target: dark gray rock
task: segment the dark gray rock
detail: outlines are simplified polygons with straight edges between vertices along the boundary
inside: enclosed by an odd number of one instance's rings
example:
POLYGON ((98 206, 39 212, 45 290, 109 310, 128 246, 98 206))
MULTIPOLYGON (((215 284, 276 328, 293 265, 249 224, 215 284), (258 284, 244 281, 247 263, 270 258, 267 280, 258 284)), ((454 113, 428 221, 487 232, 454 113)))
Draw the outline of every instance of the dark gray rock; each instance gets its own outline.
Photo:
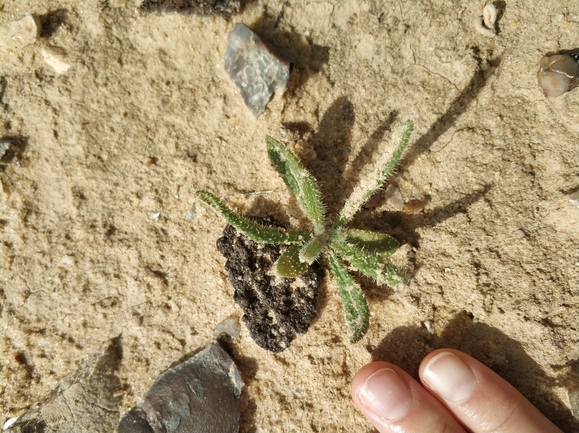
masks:
MULTIPOLYGON (((297 334, 305 333, 317 313, 317 299, 318 287, 324 275, 322 267, 316 261, 307 272, 296 278, 282 278, 275 275, 274 264, 287 246, 258 244, 237 231, 233 226, 227 225, 217 243, 217 249, 227 258, 225 267, 235 291, 234 299, 244 312, 242 319, 255 342, 261 347, 273 352, 281 352, 288 347, 297 334)), ((262 224, 271 225, 272 219, 252 218, 262 224)))
POLYGON ((229 36, 229 42, 225 57, 225 70, 233 82, 239 89, 246 104, 256 116, 262 114, 273 93, 277 89, 285 89, 289 79, 289 65, 268 48, 254 32, 243 24, 238 23, 229 36))
POLYGON ((213 342, 210 346, 188 360, 161 374, 144 396, 142 401, 123 417, 118 427, 118 433, 236 433, 239 428, 240 406, 239 399, 243 385, 239 371, 231 358, 220 346, 217 342, 213 342))

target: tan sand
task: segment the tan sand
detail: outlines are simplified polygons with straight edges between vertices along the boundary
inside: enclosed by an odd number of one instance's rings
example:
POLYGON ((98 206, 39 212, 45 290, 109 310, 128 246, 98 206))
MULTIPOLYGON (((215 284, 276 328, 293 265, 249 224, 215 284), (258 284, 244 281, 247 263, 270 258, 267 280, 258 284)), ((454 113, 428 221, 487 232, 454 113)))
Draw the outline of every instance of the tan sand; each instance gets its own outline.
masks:
POLYGON ((41 18, 44 33, 30 46, 0 52, 0 137, 20 137, 17 155, 0 167, 3 194, 0 199, 0 422, 18 415, 48 394, 64 376, 114 336, 122 335, 124 358, 119 374, 125 387, 122 412, 133 406, 164 368, 208 343, 218 322, 239 313, 215 243, 225 223, 193 196, 195 189, 210 189, 245 214, 270 215, 294 224, 306 224, 296 202, 268 162, 263 138, 268 134, 289 143, 320 182, 330 212, 337 213, 352 187, 389 155, 399 137, 399 126, 408 118, 415 122, 412 147, 391 183, 399 191, 398 201, 381 194, 352 225, 392 233, 405 243, 395 259, 413 276, 410 288, 398 292, 363 281, 372 314, 370 331, 360 343, 351 346, 334 282, 328 277, 322 286, 318 317, 307 333, 278 355, 257 348, 244 327, 234 348, 245 378, 243 432, 374 432, 349 399, 349 384, 357 369, 374 358, 396 362, 415 375, 420 358, 435 347, 452 346, 476 355, 515 385, 563 428, 573 428, 566 390, 572 380, 571 364, 579 358, 578 310, 579 306, 579 208, 566 197, 579 188, 579 89, 549 101, 537 85, 536 73, 541 55, 579 47, 579 2, 568 0, 556 2, 502 1, 496 38, 477 32, 474 20, 482 15, 483 2, 422 1, 248 1, 241 14, 233 18, 138 14, 138 1, 16 0, 0 2, 0 25, 31 13, 41 18), (222 69, 228 33, 238 21, 251 26, 295 64, 288 92, 276 94, 263 115, 255 119, 222 69), (46 60, 43 50, 56 58, 60 74, 46 60), (271 195, 245 195, 241 193, 269 190, 271 195))

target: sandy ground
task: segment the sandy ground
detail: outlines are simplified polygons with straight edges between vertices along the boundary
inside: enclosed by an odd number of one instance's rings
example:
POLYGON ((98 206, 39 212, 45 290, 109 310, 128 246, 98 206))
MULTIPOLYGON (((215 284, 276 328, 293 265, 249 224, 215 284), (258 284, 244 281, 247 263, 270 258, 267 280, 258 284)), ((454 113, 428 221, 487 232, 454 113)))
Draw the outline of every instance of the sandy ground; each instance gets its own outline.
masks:
POLYGON ((244 328, 234 347, 247 385, 243 395, 243 432, 374 432, 352 405, 348 386, 357 369, 373 359, 394 361, 415 375, 420 358, 436 347, 451 346, 472 353, 511 382, 563 429, 579 429, 571 414, 567 391, 574 383, 573 367, 579 358, 579 209, 567 196, 579 188, 579 89, 548 101, 537 84, 536 71, 542 54, 579 48, 579 3, 573 2, 499 1, 498 35, 492 39, 476 31, 473 20, 481 15, 484 2, 419 1, 248 1, 240 14, 230 18, 168 14, 142 16, 136 9, 140 1, 8 0, 0 1, 0 24, 31 13, 41 18, 43 31, 36 42, 23 48, 0 52, 0 139, 11 137, 16 153, 1 165, 0 231, 0 422, 17 415, 48 394, 64 376, 111 338, 121 335, 124 359, 119 373, 124 387, 122 412, 134 405, 159 373, 177 360, 209 343, 216 324, 239 313, 215 243, 225 224, 193 196, 195 189, 210 189, 245 214, 272 215, 289 223, 306 224, 297 204, 267 160, 263 137, 268 134, 287 142, 319 180, 330 213, 338 212, 352 187, 388 157, 407 118, 416 123, 407 158, 390 181, 407 205, 382 193, 351 225, 393 233, 405 244, 396 259, 413 277, 409 289, 399 292, 363 281, 372 313, 370 331, 360 343, 351 346, 334 282, 327 277, 321 288, 318 316, 307 334, 297 338, 289 349, 277 355, 258 348, 244 328), (228 34, 239 21, 254 28, 294 65, 289 90, 276 94, 263 115, 255 119, 222 69, 228 34), (50 48, 72 67, 60 75, 44 61, 41 50, 50 48), (271 190, 271 194, 249 195, 242 193, 271 190))

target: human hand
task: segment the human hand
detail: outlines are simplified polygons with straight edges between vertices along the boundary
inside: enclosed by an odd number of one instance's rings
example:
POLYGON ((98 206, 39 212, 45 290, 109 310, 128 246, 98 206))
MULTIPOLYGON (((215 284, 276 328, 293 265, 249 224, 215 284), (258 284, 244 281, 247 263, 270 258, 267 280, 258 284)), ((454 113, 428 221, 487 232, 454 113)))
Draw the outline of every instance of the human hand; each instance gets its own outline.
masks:
POLYGON ((441 349, 431 352, 422 362, 418 371, 422 385, 400 368, 387 362, 373 362, 360 369, 353 379, 351 393, 355 404, 380 433, 462 433, 469 431, 476 433, 519 433, 562 433, 559 429, 543 415, 511 385, 479 361, 457 350, 441 349))

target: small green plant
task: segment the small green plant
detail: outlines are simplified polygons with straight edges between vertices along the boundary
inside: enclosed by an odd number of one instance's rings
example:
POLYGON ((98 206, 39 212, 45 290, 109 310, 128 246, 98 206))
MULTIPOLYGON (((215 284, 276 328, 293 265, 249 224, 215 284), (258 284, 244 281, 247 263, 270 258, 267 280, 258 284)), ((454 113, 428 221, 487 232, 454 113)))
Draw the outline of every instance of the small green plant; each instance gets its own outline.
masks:
POLYGON ((333 221, 327 222, 320 191, 315 180, 301 164, 296 156, 282 143, 270 137, 266 137, 267 149, 271 162, 286 184, 295 195, 301 207, 313 225, 313 229, 309 231, 297 231, 280 229, 261 225, 237 214, 214 195, 206 191, 197 191, 197 196, 210 206, 230 224, 255 242, 270 244, 291 244, 276 262, 276 273, 282 277, 295 277, 301 275, 322 253, 326 252, 330 269, 336 281, 345 312, 345 316, 351 332, 351 343, 359 341, 367 331, 369 324, 369 312, 368 305, 359 285, 355 283, 343 261, 347 262, 364 275, 373 279, 377 284, 395 287, 408 284, 408 278, 401 270, 386 260, 400 247, 398 241, 387 234, 364 230, 347 228, 345 226, 393 172, 407 145, 413 128, 412 121, 407 121, 405 126, 400 143, 373 184, 364 191, 355 191, 347 201, 343 209, 333 221))

